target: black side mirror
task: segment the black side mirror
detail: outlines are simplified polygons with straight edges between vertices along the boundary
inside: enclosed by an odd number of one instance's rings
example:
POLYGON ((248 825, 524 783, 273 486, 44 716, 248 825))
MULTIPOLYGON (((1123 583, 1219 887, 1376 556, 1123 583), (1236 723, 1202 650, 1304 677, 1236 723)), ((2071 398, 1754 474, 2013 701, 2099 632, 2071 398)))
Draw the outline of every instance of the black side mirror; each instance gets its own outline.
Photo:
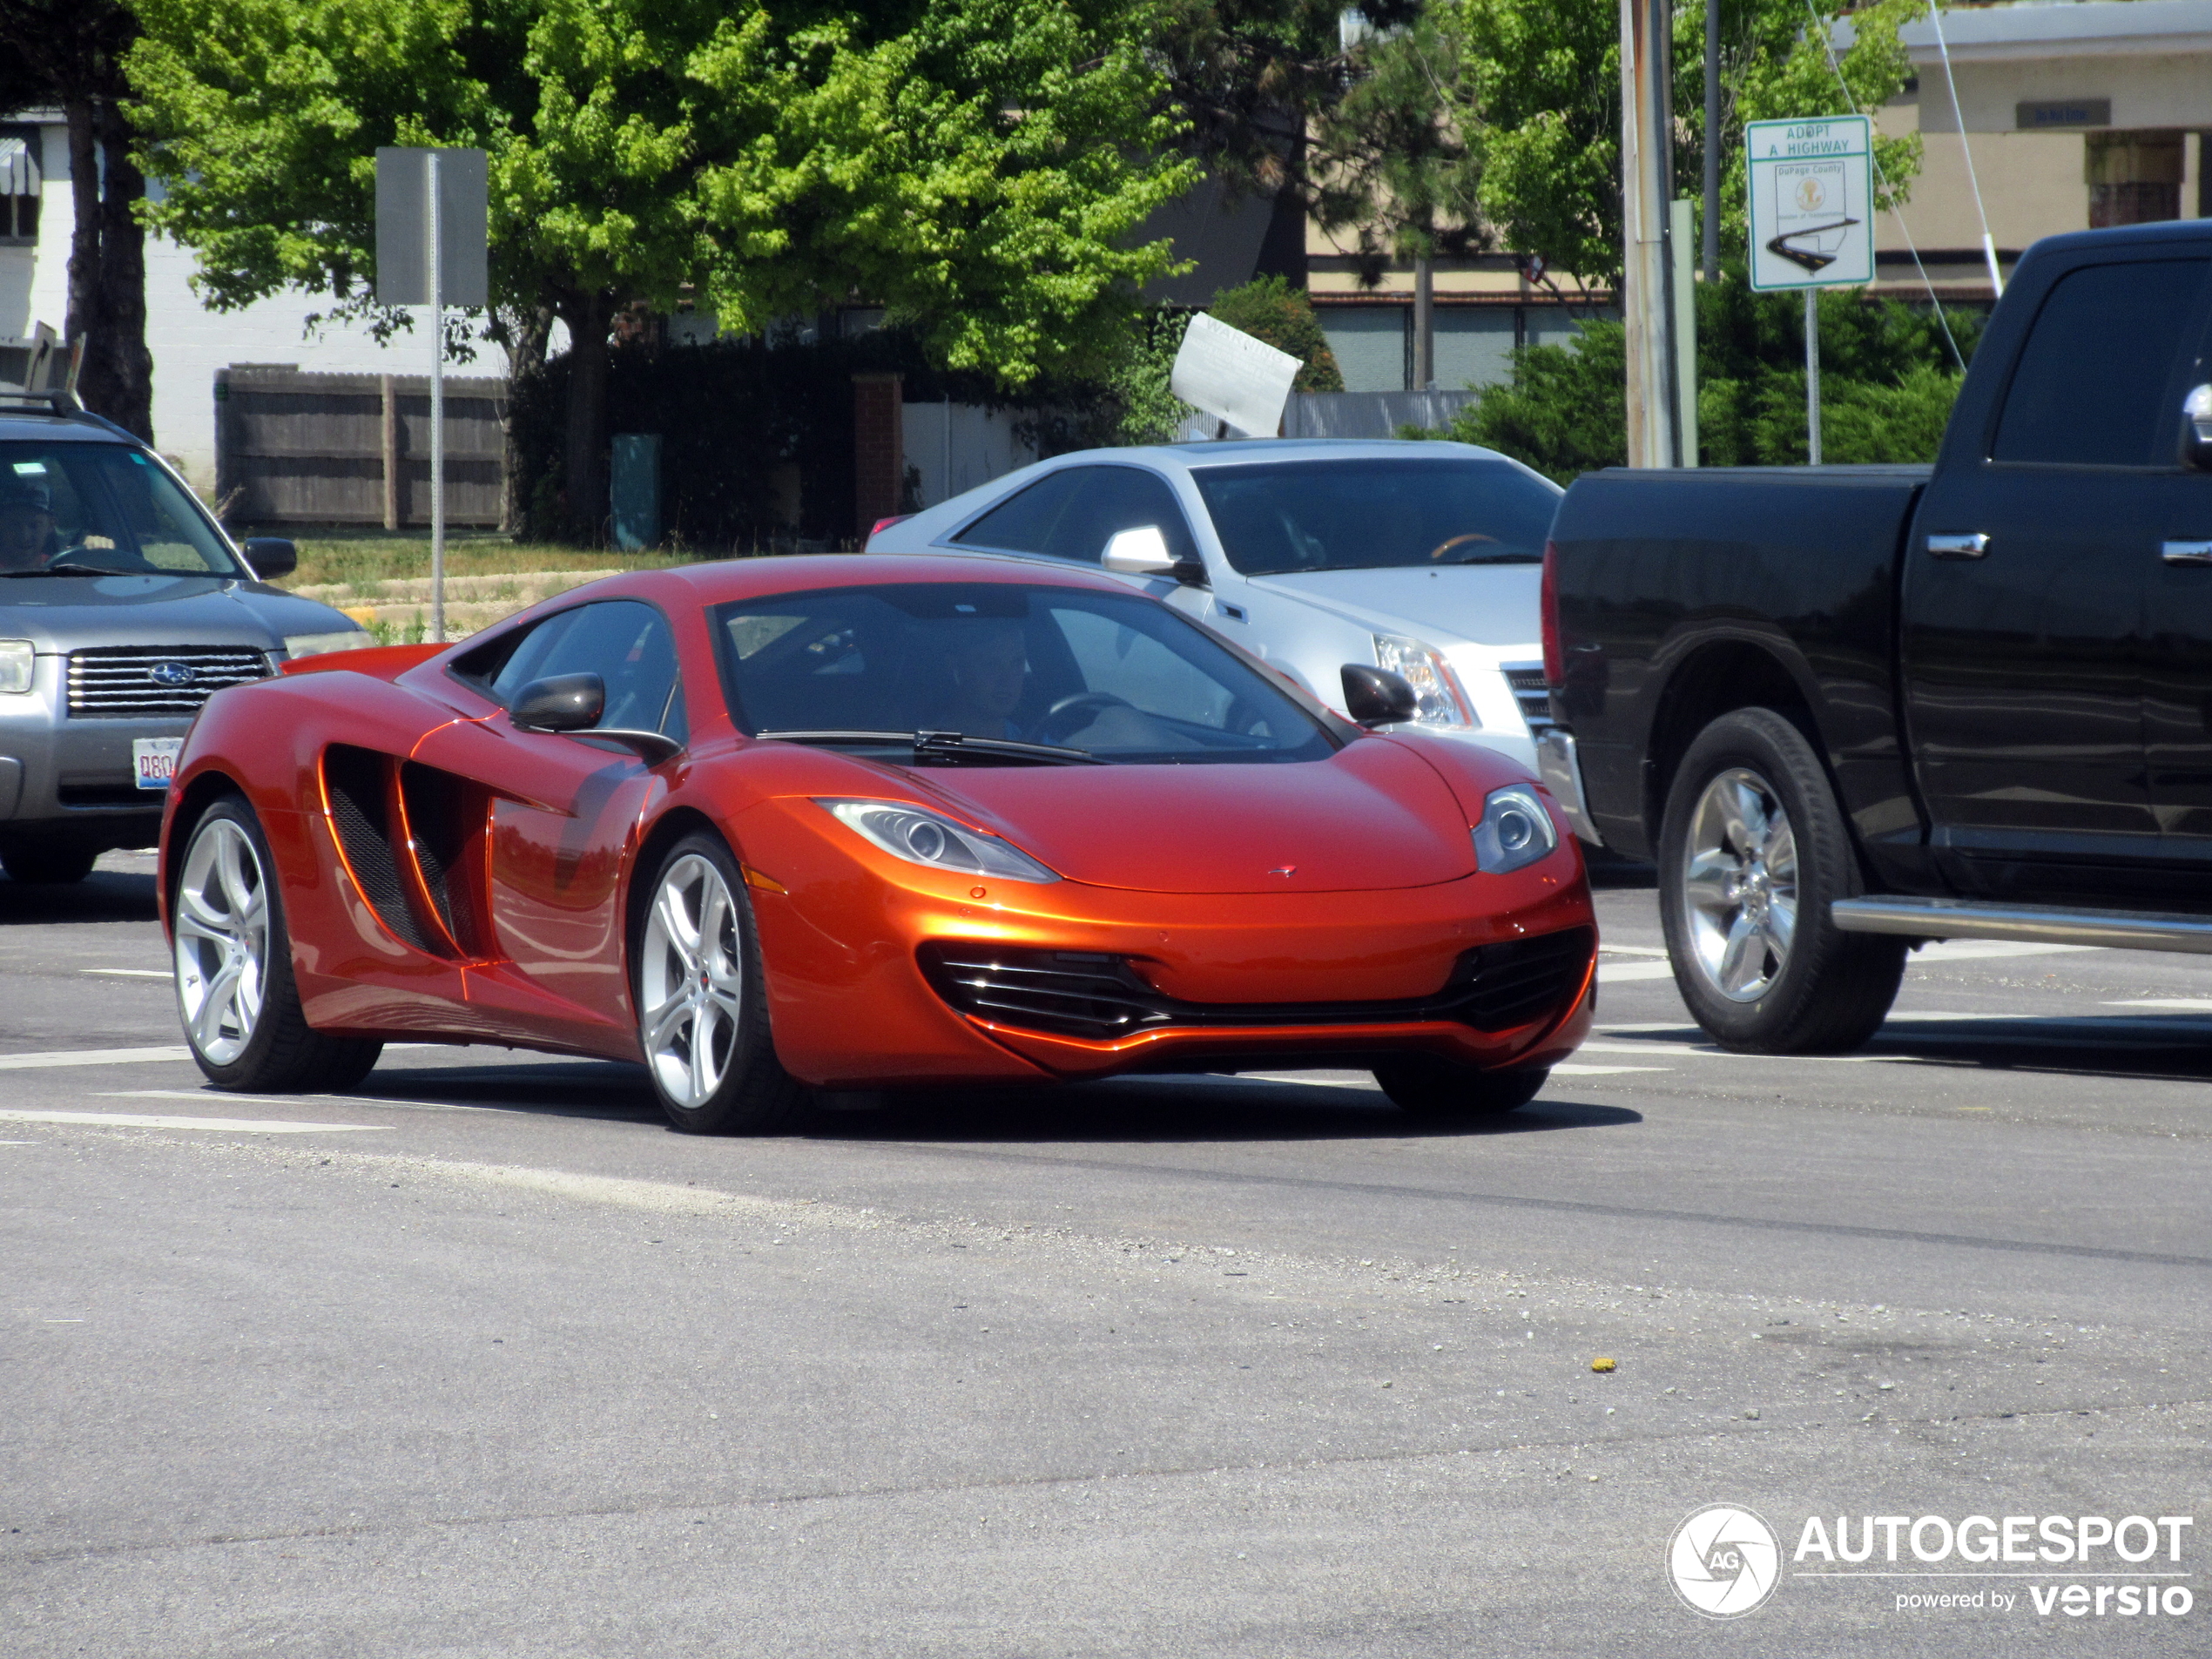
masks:
POLYGON ((597 673, 580 672, 548 677, 526 684, 518 693, 509 717, 516 730, 556 733, 620 744, 634 750, 647 765, 657 765, 681 752, 681 745, 663 732, 600 726, 605 702, 604 683, 597 673))
POLYGON ((604 683, 597 674, 580 672, 545 678, 528 683, 517 696, 510 711, 510 724, 521 730, 561 732, 571 732, 597 726, 604 710, 604 683))
POLYGON ((293 573, 298 567, 298 554, 295 543, 288 538, 264 536, 246 537, 240 546, 255 575, 263 581, 293 573))
POLYGON ((1412 721, 1419 709, 1419 696, 1410 683, 1399 674, 1366 664, 1345 664, 1340 671, 1346 708, 1356 723, 1367 727, 1412 721))
POLYGON ((2201 384, 2191 390, 2185 398, 2178 458, 2183 469, 2212 472, 2212 384, 2201 384))

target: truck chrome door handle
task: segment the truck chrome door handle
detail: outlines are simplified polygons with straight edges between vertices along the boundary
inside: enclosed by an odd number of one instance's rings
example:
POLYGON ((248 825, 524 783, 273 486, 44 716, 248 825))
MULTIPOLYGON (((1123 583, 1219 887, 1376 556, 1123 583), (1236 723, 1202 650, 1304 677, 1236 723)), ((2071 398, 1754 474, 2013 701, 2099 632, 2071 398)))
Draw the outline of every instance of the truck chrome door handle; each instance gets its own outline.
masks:
POLYGON ((2212 541, 2166 541, 2161 545, 2161 559, 2169 565, 2186 566, 2212 566, 2212 541))
POLYGON ((1927 552, 1934 557, 1946 559, 1979 559, 1986 556, 1990 538, 1984 533, 1952 535, 1930 535, 1926 539, 1927 552))

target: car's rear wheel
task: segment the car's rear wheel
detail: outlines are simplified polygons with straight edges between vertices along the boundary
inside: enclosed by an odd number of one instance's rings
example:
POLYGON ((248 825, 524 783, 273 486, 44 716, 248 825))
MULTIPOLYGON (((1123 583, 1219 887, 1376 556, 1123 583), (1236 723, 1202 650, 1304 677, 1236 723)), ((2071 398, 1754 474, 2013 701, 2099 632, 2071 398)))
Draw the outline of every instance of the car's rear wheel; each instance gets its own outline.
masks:
POLYGON ((703 832, 687 835, 670 849, 652 880, 651 896, 642 914, 633 950, 635 997, 641 1047, 663 1111, 678 1131, 702 1134, 763 1134, 780 1129, 805 1105, 808 1093, 777 1061, 769 1034, 765 983, 753 921, 737 861, 719 838, 703 832))
POLYGON ((1842 932, 1833 923, 1831 905, 1859 891, 1856 858, 1847 826, 1819 759, 1797 727, 1772 710, 1746 708, 1716 719, 1693 741, 1674 780, 1662 824, 1659 862, 1662 921, 1678 988, 1696 1022, 1726 1048, 1774 1055, 1838 1052, 1857 1047, 1880 1027, 1900 983, 1908 941, 1842 932))
POLYGON ((1474 1119, 1502 1116, 1532 1102, 1548 1079, 1548 1069, 1479 1069, 1459 1066, 1440 1059, 1410 1058, 1375 1069, 1376 1081, 1393 1102, 1413 1116, 1437 1120, 1474 1119))
POLYGON ((266 839, 248 803, 234 795, 216 803, 194 824, 185 845, 172 904, 175 981, 182 1023, 196 1062, 212 1082, 226 1089, 253 1092, 321 1092, 351 1088, 372 1069, 383 1046, 378 1041, 340 1038, 316 1032, 305 1020, 293 974, 282 900, 266 839))
POLYGON ((91 872, 98 856, 98 849, 63 840, 11 838, 0 843, 0 864, 14 881, 33 884, 65 884, 81 881, 91 872))

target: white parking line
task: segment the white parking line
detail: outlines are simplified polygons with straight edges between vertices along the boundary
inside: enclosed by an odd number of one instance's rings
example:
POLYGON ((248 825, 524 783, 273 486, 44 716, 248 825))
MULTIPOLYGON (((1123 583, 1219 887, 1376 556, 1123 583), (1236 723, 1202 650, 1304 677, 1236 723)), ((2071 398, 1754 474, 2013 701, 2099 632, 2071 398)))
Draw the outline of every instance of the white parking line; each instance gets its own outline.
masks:
POLYGON ((0 1110, 0 1122, 91 1126, 276 1134, 368 1131, 381 1127, 288 1121, 59 1111, 0 1110))
POLYGON ((192 1053, 186 1046, 175 1046, 0 1054, 0 1070, 89 1066, 189 1060, 192 1053))
POLYGON ((109 976, 147 978, 165 981, 172 979, 173 975, 170 970, 159 970, 111 968, 91 968, 79 970, 89 974, 109 976))
POLYGON ((2212 1012, 2212 998, 2169 997, 2166 998, 2146 998, 2105 1001, 2101 1005, 2109 1007, 2157 1008, 2184 1011, 2212 1012))
MULTIPOLYGON (((1669 1070, 1672 1069, 1662 1067, 1597 1065, 1586 1065, 1572 1062, 1554 1064, 1550 1069, 1554 1076, 1595 1076, 1669 1070)), ((1585 1044, 1578 1052, 1588 1052, 1590 1045, 1585 1044)))
POLYGON ((1669 963, 1662 961, 1607 962, 1601 961, 1596 971, 1600 984, 1671 979, 1673 971, 1669 963))

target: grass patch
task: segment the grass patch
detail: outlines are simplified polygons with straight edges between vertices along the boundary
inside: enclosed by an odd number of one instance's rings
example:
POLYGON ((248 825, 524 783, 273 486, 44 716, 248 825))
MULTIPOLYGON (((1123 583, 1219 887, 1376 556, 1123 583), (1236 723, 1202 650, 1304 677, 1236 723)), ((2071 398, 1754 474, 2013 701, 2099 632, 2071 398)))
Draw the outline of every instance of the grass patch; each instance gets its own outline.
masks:
MULTIPOLYGON (((299 569, 276 583, 286 588, 347 583, 367 595, 381 581, 426 577, 430 574, 430 549, 428 536, 378 529, 317 529, 293 534, 300 557, 299 569)), ((590 550, 563 545, 517 543, 496 534, 462 532, 447 537, 445 565, 448 576, 509 575, 543 571, 587 571, 609 574, 629 570, 666 568, 698 562, 688 556, 664 552, 590 550)))

